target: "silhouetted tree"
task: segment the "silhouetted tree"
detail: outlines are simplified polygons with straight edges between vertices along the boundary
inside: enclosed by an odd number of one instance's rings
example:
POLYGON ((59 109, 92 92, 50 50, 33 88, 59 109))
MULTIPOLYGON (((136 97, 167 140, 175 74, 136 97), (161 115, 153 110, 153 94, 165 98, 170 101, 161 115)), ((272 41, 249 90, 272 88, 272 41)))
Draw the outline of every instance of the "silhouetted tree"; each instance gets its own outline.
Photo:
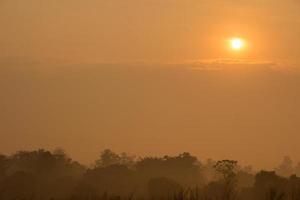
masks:
POLYGON ((105 149, 105 150, 101 152, 100 157, 95 163, 96 167, 107 167, 109 166, 118 164, 119 165, 125 165, 128 167, 132 167, 134 164, 134 157, 132 156, 130 156, 125 153, 118 154, 109 149, 105 149))
POLYGON ((254 192, 256 196, 256 199, 274 199, 278 197, 283 198, 282 193, 283 195, 284 187, 287 183, 285 179, 276 175, 275 171, 262 171, 255 175, 255 177, 254 192))
MULTIPOLYGON (((110 150, 106 150, 102 152, 96 166, 87 169, 67 156, 63 150, 59 149, 51 151, 41 149, 34 151, 20 151, 10 156, 0 155, 0 200, 124 200, 132 200, 133 195, 135 199, 172 200, 283 200, 300 200, 300 178, 293 174, 290 178, 278 176, 275 172, 261 171, 255 175, 251 168, 238 166, 237 161, 229 160, 223 160, 216 162, 210 159, 203 164, 194 156, 188 153, 183 153, 176 156, 152 157, 147 157, 136 160, 125 153, 117 154, 110 150)), ((291 173, 293 166, 290 159, 285 158, 283 163, 276 169, 291 173)))
POLYGON ((2 200, 11 199, 31 199, 36 196, 38 191, 36 190, 37 182, 36 177, 32 174, 27 172, 23 172, 19 171, 14 173, 10 176, 6 178, 4 182, 2 182, 0 190, 1 191, 0 195, 0 199, 2 200))
POLYGON ((174 180, 183 186, 187 186, 198 185, 201 179, 201 170, 200 163, 197 158, 193 156, 188 153, 183 153, 175 157, 165 156, 161 158, 153 157, 149 157, 143 158, 136 163, 135 167, 138 173, 142 176, 147 180, 154 177, 166 177, 174 180))
POLYGON ((9 161, 9 160, 5 155, 1 155, 0 153, 0 182, 4 180, 3 179, 7 176, 7 171, 9 167, 8 165, 9 161))
POLYGON ((34 194, 35 198, 65 198, 71 194, 77 182, 81 177, 86 169, 78 163, 73 161, 63 152, 52 152, 41 149, 36 151, 21 151, 9 157, 7 162, 7 177, 5 178, 0 186, 0 190, 6 195, 11 196, 15 193, 19 199, 20 194, 24 194, 27 198, 29 194, 34 194), (33 187, 29 191, 29 186, 33 187), (26 189, 29 193, 25 194, 26 189))
POLYGON ((300 200, 300 178, 295 175, 293 175, 289 178, 288 183, 286 186, 286 198, 287 196, 289 200, 300 200))
POLYGON ((300 176, 300 162, 298 162, 295 167, 295 172, 294 173, 298 176, 300 176))
POLYGON ((288 177, 292 175, 293 174, 294 174, 293 162, 290 157, 286 156, 285 156, 280 164, 277 168, 275 168, 276 173, 281 176, 288 177))
POLYGON ((237 195, 237 181, 236 177, 237 169, 237 161, 229 160, 221 160, 216 163, 214 167, 216 171, 220 176, 221 177, 219 181, 223 184, 223 186, 222 199, 227 200, 229 200, 236 199, 237 195))
MULTIPOLYGON (((106 167, 98 167, 93 169, 89 169, 84 176, 80 183, 81 186, 84 186, 87 192, 92 192, 96 191, 97 195, 101 195, 106 192, 110 195, 118 195, 125 196, 129 195, 134 192, 136 187, 135 182, 136 184, 135 177, 135 172, 123 165, 111 165, 106 167)), ((84 190, 80 189, 81 193, 84 193, 84 190)))
POLYGON ((183 188, 175 181, 169 178, 163 177, 157 177, 159 178, 154 178, 150 179, 148 183, 148 187, 149 195, 151 199, 169 199, 173 197, 174 195, 179 194, 179 192, 183 190, 183 188))

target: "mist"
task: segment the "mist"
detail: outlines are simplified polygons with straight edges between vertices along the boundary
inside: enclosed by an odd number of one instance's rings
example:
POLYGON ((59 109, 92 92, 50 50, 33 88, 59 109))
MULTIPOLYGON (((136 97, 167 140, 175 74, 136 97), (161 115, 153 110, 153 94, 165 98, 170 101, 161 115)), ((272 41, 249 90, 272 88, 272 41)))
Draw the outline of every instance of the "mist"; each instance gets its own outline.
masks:
POLYGON ((300 196, 299 172, 300 88, 300 4, 298 0, 125 0, 0 0, 0 200, 212 200, 298 200, 300 196))

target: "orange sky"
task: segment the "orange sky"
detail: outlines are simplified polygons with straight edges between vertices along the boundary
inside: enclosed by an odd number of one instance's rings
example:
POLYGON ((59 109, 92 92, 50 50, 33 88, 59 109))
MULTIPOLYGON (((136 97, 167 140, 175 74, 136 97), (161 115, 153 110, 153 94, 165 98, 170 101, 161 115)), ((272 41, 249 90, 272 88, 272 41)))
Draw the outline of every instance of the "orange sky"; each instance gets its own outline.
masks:
POLYGON ((173 154, 188 150, 202 158, 212 157, 216 159, 229 158, 237 159, 246 164, 253 164, 260 167, 272 167, 285 155, 289 155, 296 160, 300 160, 299 151, 300 89, 299 59, 300 47, 300 3, 295 0, 230 0, 226 1, 212 0, 59 0, 44 1, 31 0, 0 0, 0 131, 1 137, 0 152, 7 153, 22 149, 63 147, 75 158, 86 163, 96 158, 99 151, 108 147, 116 150, 145 155, 173 154), (233 37, 243 37, 247 42, 247 48, 240 52, 232 52, 225 41, 233 37))
POLYGON ((224 39, 235 36, 242 36, 249 40, 253 47, 242 57, 260 59, 298 59, 300 40, 299 12, 300 4, 295 0, 231 0, 225 1, 209 0, 125 0, 112 0, 108 1, 100 0, 56 0, 48 1, 26 0, 0 0, 1 56, 14 57, 19 57, 36 60, 65 60, 75 62, 83 61, 87 62, 147 60, 174 61, 178 62, 189 59, 223 58, 231 55, 224 46, 224 39))

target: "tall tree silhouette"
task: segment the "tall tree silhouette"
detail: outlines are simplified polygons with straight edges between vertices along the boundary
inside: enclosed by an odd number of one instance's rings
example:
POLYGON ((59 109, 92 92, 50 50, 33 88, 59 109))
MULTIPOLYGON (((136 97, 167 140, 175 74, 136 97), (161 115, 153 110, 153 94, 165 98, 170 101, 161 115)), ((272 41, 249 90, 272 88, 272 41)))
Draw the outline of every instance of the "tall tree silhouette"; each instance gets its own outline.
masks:
POLYGON ((237 181, 236 177, 237 171, 237 161, 231 160, 221 160, 216 163, 214 167, 217 173, 221 175, 221 179, 220 180, 224 185, 224 187, 222 196, 224 200, 232 200, 236 198, 237 196, 236 185, 237 187, 237 181))

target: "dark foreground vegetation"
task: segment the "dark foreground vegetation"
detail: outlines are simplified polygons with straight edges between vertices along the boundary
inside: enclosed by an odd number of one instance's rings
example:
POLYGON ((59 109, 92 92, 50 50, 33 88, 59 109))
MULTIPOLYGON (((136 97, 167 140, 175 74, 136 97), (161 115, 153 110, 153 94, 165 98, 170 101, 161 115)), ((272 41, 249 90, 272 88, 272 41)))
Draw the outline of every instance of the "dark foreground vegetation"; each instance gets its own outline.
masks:
POLYGON ((186 200, 275 200, 300 200, 300 180, 297 176, 298 169, 293 167, 290 158, 285 158, 283 163, 274 171, 263 171, 255 172, 249 167, 240 167, 236 161, 228 160, 217 161, 209 160, 201 162, 195 157, 187 153, 174 156, 135 158, 124 153, 117 154, 109 150, 104 150, 93 166, 88 168, 71 159, 61 150, 50 151, 39 150, 37 151, 22 151, 10 156, 0 155, 0 200, 107 200, 155 199, 186 200))

